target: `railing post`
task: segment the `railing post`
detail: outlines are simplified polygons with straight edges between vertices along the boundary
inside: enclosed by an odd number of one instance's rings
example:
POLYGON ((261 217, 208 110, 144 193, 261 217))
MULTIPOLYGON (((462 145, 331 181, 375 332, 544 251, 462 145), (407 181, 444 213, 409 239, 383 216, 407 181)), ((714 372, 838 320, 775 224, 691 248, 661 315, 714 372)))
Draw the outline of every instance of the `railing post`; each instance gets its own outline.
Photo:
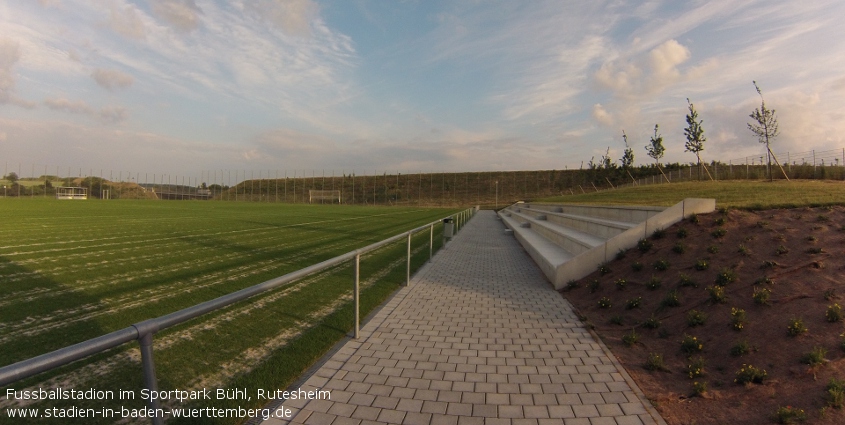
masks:
POLYGON ((360 327, 360 291, 359 282, 360 260, 360 253, 356 253, 354 260, 353 267, 354 282, 353 285, 354 311, 354 339, 359 339, 360 327))
POLYGON ((405 286, 409 286, 410 282, 411 260, 411 247, 412 233, 413 232, 409 231, 407 237, 407 258, 406 277, 406 281, 405 286))
MULTIPOLYGON (((139 340, 144 378, 144 382, 147 389, 151 391, 158 391, 153 354, 153 332, 146 332, 139 340)), ((163 417, 158 415, 161 408, 159 398, 150 399, 150 407, 154 412, 151 417, 153 425, 163 425, 163 417)))
POLYGON ((433 239, 434 225, 433 222, 430 226, 430 232, 429 251, 429 263, 432 259, 433 255, 433 239))

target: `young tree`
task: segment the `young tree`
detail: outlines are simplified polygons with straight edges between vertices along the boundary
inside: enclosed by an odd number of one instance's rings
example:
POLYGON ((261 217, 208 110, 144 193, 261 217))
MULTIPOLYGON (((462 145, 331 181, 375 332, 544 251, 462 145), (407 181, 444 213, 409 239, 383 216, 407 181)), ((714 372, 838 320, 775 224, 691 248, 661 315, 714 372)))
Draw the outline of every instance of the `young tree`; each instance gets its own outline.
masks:
POLYGON ((699 121, 698 118, 698 114, 693 105, 687 97, 689 112, 686 116, 687 128, 684 129, 684 133, 687 140, 685 143, 685 151, 691 152, 695 154, 697 158, 699 180, 701 180, 701 165, 700 152, 704 150, 704 143, 706 139, 704 136, 704 131, 702 126, 703 120, 699 121))
POLYGON ((627 175, 631 178, 636 186, 636 179, 631 175, 630 170, 633 166, 634 158, 634 153, 628 142, 627 135, 623 129, 623 141, 625 145, 625 149, 622 157, 620 161, 621 163, 621 167, 627 175))
POLYGON ((616 164, 614 163, 613 162, 609 154, 609 146, 606 150, 606 153, 602 156, 600 160, 599 167, 606 170, 611 170, 616 168, 616 164))
POLYGON ((625 145, 625 149, 622 157, 620 161, 621 162, 621 166, 626 172, 633 166, 634 158, 634 153, 628 142, 627 136, 623 129, 623 140, 625 145))
POLYGON ((662 135, 658 135, 658 130, 659 126, 656 124, 654 128, 654 134, 650 140, 650 145, 645 146, 647 153, 651 158, 655 159, 655 163, 659 168, 659 161, 664 155, 665 149, 662 143, 663 141, 662 135))
POLYGON ((768 162, 767 163, 767 169, 771 182, 773 179, 771 164, 771 156, 770 141, 779 135, 778 127, 778 123, 776 118, 774 109, 770 110, 766 108, 762 93, 756 82, 757 81, 753 81, 754 86, 758 94, 761 98, 761 107, 754 110, 749 116, 756 122, 752 123, 748 123, 748 129, 758 137, 758 142, 766 144, 768 162))
POLYGON ((14 172, 10 172, 8 175, 4 176, 4 178, 13 184, 19 180, 19 176, 14 172))
POLYGON ((659 160, 664 156, 665 150, 663 143, 663 139, 662 135, 658 134, 659 127, 657 123, 654 128, 654 135, 650 139, 650 145, 645 146, 648 156, 649 156, 655 159, 655 164, 657 168, 669 183, 668 177, 665 176, 665 175, 660 167, 659 160))

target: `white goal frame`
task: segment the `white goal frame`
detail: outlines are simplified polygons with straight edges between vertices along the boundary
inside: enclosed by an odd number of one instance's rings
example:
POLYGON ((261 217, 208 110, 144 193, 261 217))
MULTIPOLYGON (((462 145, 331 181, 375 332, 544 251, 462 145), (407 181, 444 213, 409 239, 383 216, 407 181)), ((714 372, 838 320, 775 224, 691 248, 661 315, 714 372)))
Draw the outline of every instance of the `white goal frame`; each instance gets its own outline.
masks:
POLYGON ((88 189, 83 187, 56 187, 56 199, 75 200, 88 200, 88 189))
POLYGON ((309 203, 313 203, 313 201, 317 200, 321 201, 327 199, 333 203, 336 199, 337 203, 341 203, 341 190, 309 190, 309 203))

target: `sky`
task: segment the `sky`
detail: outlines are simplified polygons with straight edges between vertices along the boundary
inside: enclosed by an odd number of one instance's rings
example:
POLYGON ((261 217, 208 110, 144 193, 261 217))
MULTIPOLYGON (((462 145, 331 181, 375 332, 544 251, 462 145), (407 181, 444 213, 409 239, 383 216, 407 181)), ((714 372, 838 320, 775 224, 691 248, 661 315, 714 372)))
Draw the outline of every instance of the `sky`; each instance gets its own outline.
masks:
POLYGON ((622 156, 624 131, 635 154, 635 165, 653 162, 644 149, 657 123, 667 151, 663 162, 695 162, 695 155, 684 151, 685 117, 690 99, 698 112, 707 138, 702 158, 726 161, 763 154, 763 147, 748 129, 749 115, 761 103, 752 81, 761 87, 767 106, 776 110, 781 133, 772 146, 775 152, 845 149, 845 25, 845 2, 838 0, 621 1, 347 0, 0 0, 0 166, 23 175, 60 174, 158 173, 201 175, 209 170, 235 170, 348 174, 529 170, 578 168, 608 152, 615 162, 622 156))

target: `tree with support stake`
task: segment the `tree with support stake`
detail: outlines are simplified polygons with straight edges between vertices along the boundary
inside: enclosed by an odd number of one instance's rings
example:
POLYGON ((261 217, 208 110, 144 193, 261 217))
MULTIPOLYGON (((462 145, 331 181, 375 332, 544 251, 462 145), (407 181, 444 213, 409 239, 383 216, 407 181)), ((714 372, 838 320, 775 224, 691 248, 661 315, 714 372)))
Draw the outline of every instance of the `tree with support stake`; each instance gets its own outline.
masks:
MULTIPOLYGON (((697 158, 699 180, 701 180, 701 172, 702 166, 700 154, 704 149, 704 143, 706 139, 704 136, 704 131, 702 126, 703 120, 698 120, 698 114, 693 105, 687 97, 689 112, 686 116, 687 128, 684 129, 684 133, 687 140, 685 143, 685 151, 691 152, 695 154, 697 158)), ((713 179, 708 170, 707 173, 711 180, 713 179)), ((707 170, 705 165, 705 170, 707 170)))
POLYGON ((665 153, 665 149, 663 145, 663 139, 662 135, 658 134, 659 127, 657 123, 654 128, 654 134, 650 140, 650 145, 646 145, 645 148, 647 152, 650 157, 655 159, 655 164, 658 170, 660 171, 667 183, 670 182, 668 178, 662 170, 659 164, 659 160, 663 157, 665 153))
POLYGON ((632 180, 634 185, 637 185, 636 179, 630 174, 630 169, 633 165, 634 159, 634 154, 633 150, 628 143, 627 135, 623 129, 623 140, 625 145, 625 149, 622 157, 620 161, 622 169, 625 171, 632 180))
POLYGON ((789 178, 779 163, 771 150, 770 146, 771 140, 779 135, 778 124, 774 109, 766 109, 765 102, 761 91, 755 80, 753 82, 754 86, 758 94, 761 98, 761 107, 754 110, 749 116, 756 122, 747 124, 750 131, 758 137, 758 142, 766 144, 767 156, 768 160, 767 165, 767 170, 769 175, 770 181, 773 181, 773 176, 771 162, 773 157, 787 181, 789 178))

